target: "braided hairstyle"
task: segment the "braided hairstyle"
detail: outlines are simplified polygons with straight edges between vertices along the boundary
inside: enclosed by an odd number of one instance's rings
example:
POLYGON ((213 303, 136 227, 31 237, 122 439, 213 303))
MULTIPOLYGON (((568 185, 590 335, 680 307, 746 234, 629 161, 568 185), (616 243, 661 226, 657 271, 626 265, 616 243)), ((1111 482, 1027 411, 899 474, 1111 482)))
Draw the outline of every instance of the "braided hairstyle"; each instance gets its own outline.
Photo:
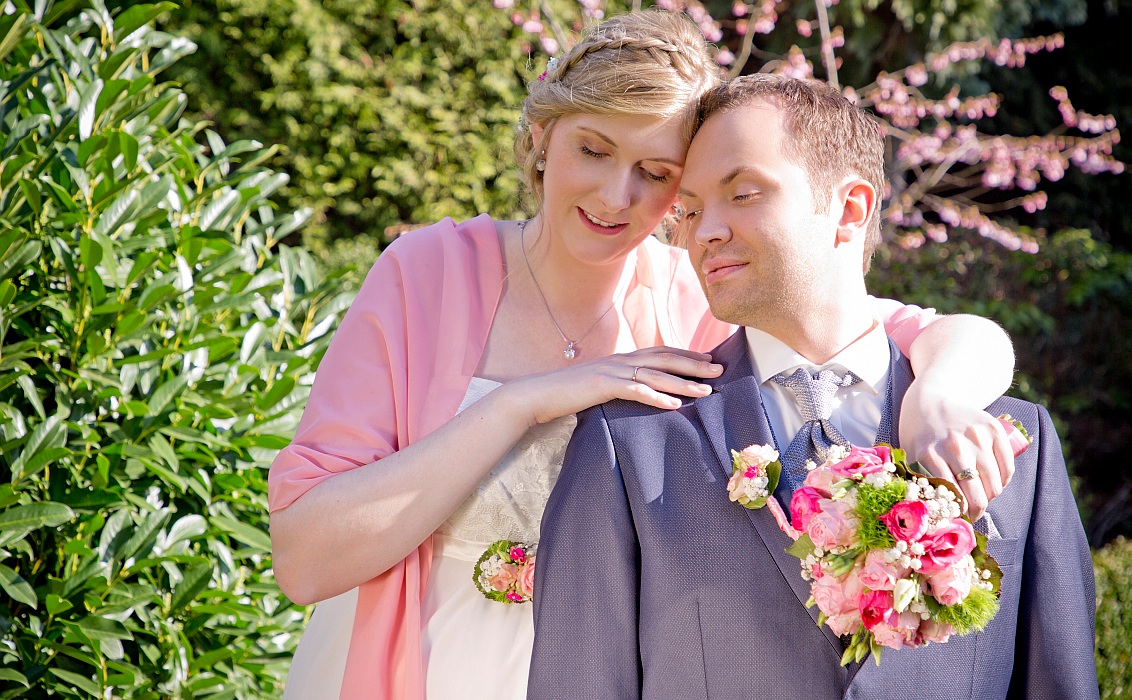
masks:
POLYGON ((514 152, 524 184, 531 195, 536 212, 543 198, 542 175, 535 167, 542 151, 534 145, 530 124, 543 124, 543 139, 547 139, 558 119, 573 114, 616 115, 643 115, 665 118, 684 116, 687 124, 685 138, 689 142, 694 130, 698 101, 705 92, 719 83, 720 73, 697 26, 685 16, 665 11, 651 10, 635 12, 611 18, 591 28, 572 49, 563 56, 541 81, 532 81, 528 86, 529 94, 523 105, 521 126, 514 142, 514 152))

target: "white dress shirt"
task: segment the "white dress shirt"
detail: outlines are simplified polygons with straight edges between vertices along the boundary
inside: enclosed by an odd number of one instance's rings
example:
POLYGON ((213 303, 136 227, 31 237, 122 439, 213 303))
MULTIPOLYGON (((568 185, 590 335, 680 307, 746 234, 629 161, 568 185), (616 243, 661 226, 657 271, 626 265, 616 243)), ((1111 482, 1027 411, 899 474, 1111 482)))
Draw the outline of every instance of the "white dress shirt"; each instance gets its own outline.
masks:
POLYGON ((793 392, 770 379, 779 374, 789 375, 800 367, 813 373, 830 368, 840 375, 850 371, 862 380, 852 386, 838 388, 830 422, 851 444, 871 447, 875 442, 885 402, 891 354, 884 328, 878 321, 869 331, 822 365, 816 365, 773 336, 753 328, 745 328, 755 378, 759 383, 763 404, 780 452, 784 452, 804 423, 793 392))

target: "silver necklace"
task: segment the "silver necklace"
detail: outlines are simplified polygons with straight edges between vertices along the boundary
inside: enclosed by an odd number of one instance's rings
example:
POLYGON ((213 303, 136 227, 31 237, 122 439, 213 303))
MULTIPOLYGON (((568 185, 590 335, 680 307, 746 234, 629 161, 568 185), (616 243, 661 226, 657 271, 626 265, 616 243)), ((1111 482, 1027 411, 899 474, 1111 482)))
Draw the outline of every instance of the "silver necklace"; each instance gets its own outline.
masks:
POLYGON ((518 222, 520 233, 520 244, 524 260, 532 281, 549 317, 562 339, 566 344, 563 353, 566 360, 574 360, 578 353, 577 346, 588 336, 614 307, 614 301, 589 329, 577 340, 572 340, 568 338, 556 320, 536 278, 531 267, 525 246, 525 226, 529 221, 518 222))

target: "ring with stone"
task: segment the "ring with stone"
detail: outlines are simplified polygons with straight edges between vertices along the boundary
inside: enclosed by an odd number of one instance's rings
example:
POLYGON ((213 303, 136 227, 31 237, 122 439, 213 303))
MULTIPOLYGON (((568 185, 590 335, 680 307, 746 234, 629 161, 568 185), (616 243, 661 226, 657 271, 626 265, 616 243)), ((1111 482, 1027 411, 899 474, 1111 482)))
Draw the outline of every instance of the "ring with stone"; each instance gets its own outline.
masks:
POLYGON ((639 381, 637 379, 637 374, 640 368, 639 366, 634 366, 633 371, 631 378, 631 381, 635 382, 639 381))
POLYGON ((977 478, 978 474, 975 470, 968 469, 960 472, 956 475, 956 478, 961 481, 970 480, 977 478))

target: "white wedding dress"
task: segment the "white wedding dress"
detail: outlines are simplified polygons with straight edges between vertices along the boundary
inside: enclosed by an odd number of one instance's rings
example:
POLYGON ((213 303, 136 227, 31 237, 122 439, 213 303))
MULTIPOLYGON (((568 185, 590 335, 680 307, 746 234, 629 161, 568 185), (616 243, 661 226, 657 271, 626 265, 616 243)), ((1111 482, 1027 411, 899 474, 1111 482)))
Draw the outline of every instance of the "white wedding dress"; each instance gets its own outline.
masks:
MULTIPOLYGON (((434 534, 434 553, 422 610, 422 653, 426 674, 427 700, 520 700, 524 699, 534 634, 531 603, 507 605, 486 599, 475 586, 472 575, 475 562, 490 544, 501 539, 537 543, 542 513, 562 465, 566 447, 577 421, 572 415, 530 429, 461 506, 434 534)), ((285 700, 307 700, 336 698, 343 676, 357 598, 356 589, 318 604, 295 655, 284 693, 285 700)), ((472 380, 461 406, 461 411, 500 385, 496 382, 476 377, 472 380)), ((451 466, 458 469, 458 456, 451 466)))

